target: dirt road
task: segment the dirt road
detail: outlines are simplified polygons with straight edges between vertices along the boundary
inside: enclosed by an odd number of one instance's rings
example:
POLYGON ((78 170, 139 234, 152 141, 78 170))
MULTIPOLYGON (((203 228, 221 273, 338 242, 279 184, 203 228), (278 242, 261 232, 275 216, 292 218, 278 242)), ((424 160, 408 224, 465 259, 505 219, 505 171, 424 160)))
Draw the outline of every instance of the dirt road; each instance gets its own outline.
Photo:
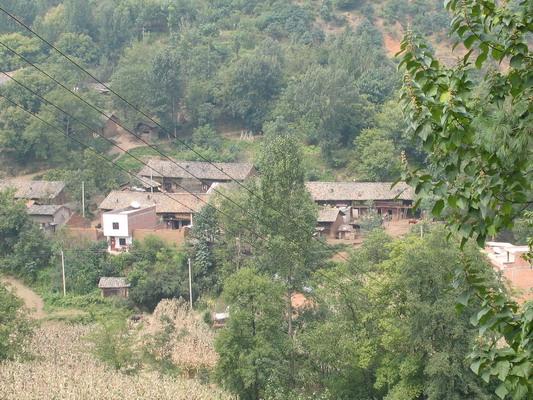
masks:
POLYGON ((28 287, 19 280, 12 277, 1 277, 0 280, 6 287, 9 290, 22 300, 27 308, 30 310, 31 315, 35 318, 39 319, 45 317, 44 307, 44 303, 41 297, 28 287))

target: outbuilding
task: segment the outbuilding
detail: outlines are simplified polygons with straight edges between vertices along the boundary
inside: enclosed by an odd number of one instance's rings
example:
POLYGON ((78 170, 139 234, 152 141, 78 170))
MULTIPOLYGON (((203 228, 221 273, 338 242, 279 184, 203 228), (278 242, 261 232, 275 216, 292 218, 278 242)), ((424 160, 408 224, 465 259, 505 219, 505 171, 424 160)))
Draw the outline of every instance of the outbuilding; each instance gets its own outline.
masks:
POLYGON ((128 297, 130 284, 128 284, 125 277, 101 277, 99 281, 98 286, 101 291, 102 297, 107 297, 116 296, 126 298, 128 297))

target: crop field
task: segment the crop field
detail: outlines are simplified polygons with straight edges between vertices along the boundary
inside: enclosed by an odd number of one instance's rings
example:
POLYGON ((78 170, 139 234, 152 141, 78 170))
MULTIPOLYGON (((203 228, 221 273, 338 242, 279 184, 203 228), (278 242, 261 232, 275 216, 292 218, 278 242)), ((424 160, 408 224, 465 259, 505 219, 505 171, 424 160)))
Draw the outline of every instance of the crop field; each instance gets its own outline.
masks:
POLYGON ((99 361, 87 350, 91 345, 84 339, 93 329, 87 326, 47 322, 37 329, 30 349, 34 357, 28 361, 10 361, 0 364, 0 399, 7 400, 48 399, 66 400, 93 399, 168 399, 179 400, 230 399, 234 398, 221 391, 217 386, 203 384, 197 380, 180 377, 173 377, 145 371, 135 375, 128 375, 113 370, 99 361))

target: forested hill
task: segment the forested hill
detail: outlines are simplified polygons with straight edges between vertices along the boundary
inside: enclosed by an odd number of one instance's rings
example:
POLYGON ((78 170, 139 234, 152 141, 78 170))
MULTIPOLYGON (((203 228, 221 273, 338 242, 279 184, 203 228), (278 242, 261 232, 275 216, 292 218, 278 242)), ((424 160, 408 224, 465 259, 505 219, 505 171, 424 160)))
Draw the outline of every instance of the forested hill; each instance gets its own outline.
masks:
MULTIPOLYGON (((290 132, 300 137, 307 147, 308 179, 333 178, 340 174, 351 179, 390 180, 398 177, 401 151, 414 163, 423 158, 406 137, 396 96, 400 81, 393 58, 406 25, 430 38, 437 48, 448 41, 445 36, 449 18, 440 1, 404 0, 321 0, 315 1, 255 0, 7 0, 2 6, 63 52, 74 58, 92 73, 165 127, 156 138, 164 150, 181 158, 196 158, 173 138, 186 141, 211 160, 227 161, 253 157, 254 146, 235 139, 244 131, 252 135, 280 131, 290 132)), ((89 156, 80 157, 81 146, 67 136, 73 136, 105 152, 109 147, 91 131, 102 129, 107 119, 75 98, 26 62, 32 62, 109 115, 113 112, 127 128, 134 129, 147 119, 115 96, 102 94, 90 78, 5 14, 0 12, 0 62, 3 71, 17 71, 14 77, 68 112, 70 116, 48 106, 20 85, 2 75, 1 93, 59 128, 65 136, 3 98, 0 102, 0 148, 4 175, 15 174, 29 168, 54 169, 48 174, 56 179, 80 170, 88 171, 93 163, 89 156), (13 50, 27 59, 22 60, 13 50)), ((122 158, 123 166, 135 166, 122 158)))

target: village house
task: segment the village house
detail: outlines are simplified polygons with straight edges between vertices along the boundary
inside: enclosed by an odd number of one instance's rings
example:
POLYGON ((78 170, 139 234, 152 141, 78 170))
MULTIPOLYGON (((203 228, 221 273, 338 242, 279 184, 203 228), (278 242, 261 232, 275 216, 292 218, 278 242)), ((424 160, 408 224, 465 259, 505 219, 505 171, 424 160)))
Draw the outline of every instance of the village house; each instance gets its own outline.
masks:
POLYGON ((102 297, 109 297, 114 296, 126 298, 128 297, 130 284, 128 284, 125 277, 101 277, 99 281, 98 286, 101 290, 102 297))
POLYGON ((183 192, 206 193, 214 183, 220 183, 231 182, 232 178, 237 181, 243 181, 255 174, 255 169, 253 165, 248 163, 213 163, 190 161, 177 161, 173 162, 166 160, 150 159, 147 164, 141 170, 138 175, 143 185, 146 189, 150 189, 176 193, 183 192))
POLYGON ((166 193, 156 192, 152 193, 148 192, 124 191, 111 191, 99 206, 100 210, 105 212, 128 207, 135 201, 141 208, 155 206, 155 212, 158 218, 158 223, 163 226, 169 229, 180 229, 193 223, 193 215, 199 211, 207 203, 208 195, 204 194, 193 195, 188 193, 166 193))
POLYGON ((137 228, 155 228, 158 223, 158 219, 156 215, 156 209, 155 205, 143 207, 138 202, 132 202, 130 206, 102 213, 102 224, 103 234, 107 239, 109 251, 127 251, 133 242, 133 231, 137 228))
POLYGON ((343 224, 343 218, 339 209, 337 208, 324 208, 319 210, 318 215, 317 221, 317 225, 315 229, 319 237, 323 237, 336 238, 339 227, 343 224))
POLYGON ((486 242, 483 252, 487 257, 493 268, 501 274, 515 293, 517 300, 521 302, 533 300, 533 266, 525 257, 529 250, 529 246, 517 246, 509 243, 501 242, 486 242))
POLYGON ((31 220, 38 225, 45 231, 54 232, 59 228, 66 224, 71 216, 71 210, 63 205, 42 205, 34 204, 28 207, 27 212, 31 220))
POLYGON ((19 200, 24 200, 28 206, 34 204, 57 204, 55 205, 64 204, 66 200, 65 185, 63 181, 39 181, 16 179, 10 179, 6 180, 0 180, 0 190, 11 189, 15 190, 15 198, 19 200))
POLYGON ((350 207, 354 221, 367 213, 369 209, 373 209, 384 218, 391 220, 405 219, 411 216, 414 200, 414 190, 409 186, 402 182, 392 187, 392 183, 386 182, 307 182, 306 186, 311 195, 312 199, 320 206, 325 207, 327 206, 341 208, 350 207))

